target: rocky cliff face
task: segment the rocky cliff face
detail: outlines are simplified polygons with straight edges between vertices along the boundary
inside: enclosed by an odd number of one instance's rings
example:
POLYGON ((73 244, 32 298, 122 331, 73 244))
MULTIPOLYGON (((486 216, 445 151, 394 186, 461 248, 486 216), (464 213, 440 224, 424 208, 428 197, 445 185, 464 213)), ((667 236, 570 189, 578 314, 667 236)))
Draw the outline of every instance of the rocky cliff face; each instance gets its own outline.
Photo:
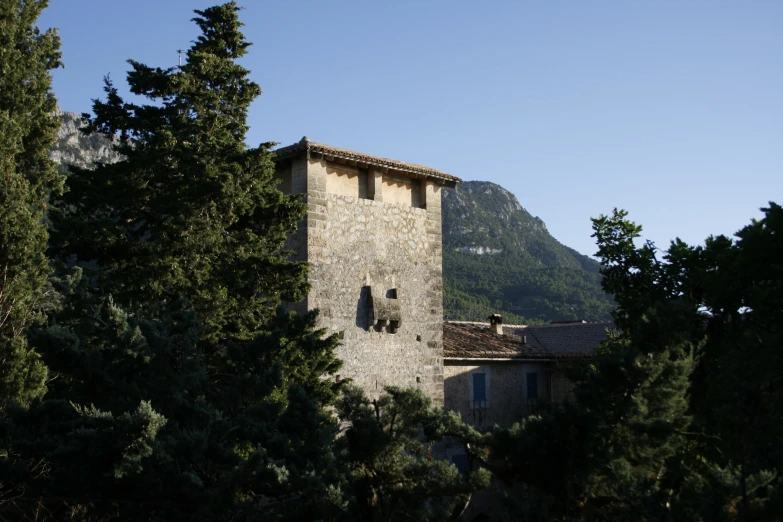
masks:
POLYGON ((532 257, 531 261, 540 266, 556 266, 585 269, 595 273, 600 267, 596 261, 563 245, 550 235, 543 220, 528 213, 515 196, 504 188, 491 182, 469 181, 459 185, 457 189, 444 191, 443 210, 444 214, 443 221, 444 247, 461 253, 477 255, 495 255, 504 252, 514 254, 529 253, 532 257))
POLYGON ((599 263, 563 245, 550 235, 543 221, 527 212, 514 195, 498 185, 488 182, 472 181, 462 183, 457 189, 444 191, 443 208, 443 243, 445 294, 445 316, 450 319, 484 320, 489 313, 502 312, 512 321, 537 322, 556 320, 609 320, 613 302, 600 289, 599 263))
POLYGON ((73 165, 83 168, 99 163, 112 163, 117 161, 122 157, 113 150, 111 141, 102 135, 96 134, 87 136, 78 130, 84 126, 80 116, 72 112, 58 111, 57 116, 62 120, 62 125, 56 136, 56 141, 49 154, 50 158, 60 164, 60 168, 64 173, 67 169, 66 165, 73 165))

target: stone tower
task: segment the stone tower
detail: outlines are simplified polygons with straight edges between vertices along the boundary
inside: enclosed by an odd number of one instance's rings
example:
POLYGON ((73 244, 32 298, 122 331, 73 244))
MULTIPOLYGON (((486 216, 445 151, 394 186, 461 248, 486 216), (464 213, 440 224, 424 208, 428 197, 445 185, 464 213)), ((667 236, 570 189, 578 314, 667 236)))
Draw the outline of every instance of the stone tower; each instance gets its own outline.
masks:
POLYGON ((351 378, 371 396, 377 396, 386 384, 421 388, 438 406, 443 404, 443 342, 441 190, 445 187, 454 188, 460 179, 427 167, 368 155, 313 142, 304 137, 301 142, 276 150, 276 169, 282 192, 305 194, 309 212, 288 244, 298 259, 309 261, 311 290, 301 308, 319 310, 319 326, 342 337, 338 356, 345 361, 341 377, 351 378))

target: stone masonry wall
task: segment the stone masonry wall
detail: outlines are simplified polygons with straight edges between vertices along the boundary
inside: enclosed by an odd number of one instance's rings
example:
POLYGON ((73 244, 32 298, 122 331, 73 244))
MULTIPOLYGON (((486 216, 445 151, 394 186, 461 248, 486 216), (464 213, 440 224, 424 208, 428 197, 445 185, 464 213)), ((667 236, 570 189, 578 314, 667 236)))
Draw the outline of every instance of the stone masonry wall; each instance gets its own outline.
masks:
POLYGON ((384 201, 407 206, 411 206, 419 208, 424 206, 422 201, 419 180, 405 180, 398 177, 393 178, 389 177, 383 177, 383 187, 384 201))
POLYGON ((445 394, 445 409, 459 412, 463 420, 479 428, 489 428, 496 424, 502 427, 509 427, 528 415, 541 413, 540 408, 550 401, 554 404, 561 404, 567 400, 573 400, 572 385, 565 375, 564 368, 549 362, 495 361, 487 358, 486 362, 447 360, 444 366, 445 394), (487 377, 486 395, 487 399, 484 403, 478 404, 471 400, 471 379, 474 372, 484 373, 487 377), (532 372, 538 373, 538 396, 541 402, 527 399, 527 374, 532 372))
POLYGON ((446 395, 445 409, 460 413, 464 421, 480 429, 494 426, 509 427, 514 423, 519 421, 528 414, 525 397, 525 376, 527 372, 539 372, 539 390, 542 396, 544 392, 544 369, 541 363, 494 362, 488 360, 482 363, 472 362, 445 363, 444 372, 446 395), (487 375, 486 403, 474 405, 471 400, 471 380, 473 372, 481 372, 487 375))
POLYGON ((385 385, 419 387, 439 406, 443 406, 441 188, 430 181, 419 181, 423 208, 383 201, 383 174, 370 169, 368 176, 368 199, 327 192, 327 176, 337 170, 335 165, 325 160, 300 157, 290 162, 292 192, 306 192, 308 212, 296 235, 290 239, 286 247, 295 251, 298 259, 309 261, 311 291, 302 308, 319 310, 318 326, 343 337, 337 355, 345 362, 340 377, 352 379, 372 397, 379 395, 385 385), (393 289, 400 304, 401 324, 394 334, 388 326, 379 331, 370 324, 370 297, 393 297, 393 289))
POLYGON ((366 171, 352 167, 346 166, 342 166, 328 165, 326 176, 326 192, 333 194, 337 194, 364 198, 368 198, 368 175, 366 171))

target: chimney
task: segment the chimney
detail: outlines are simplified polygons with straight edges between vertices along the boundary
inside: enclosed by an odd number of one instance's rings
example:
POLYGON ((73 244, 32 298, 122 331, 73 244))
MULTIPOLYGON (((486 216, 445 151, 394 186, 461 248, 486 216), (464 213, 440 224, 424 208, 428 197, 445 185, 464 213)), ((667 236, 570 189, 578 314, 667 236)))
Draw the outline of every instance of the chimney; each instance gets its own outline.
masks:
POLYGON ((503 335, 502 318, 501 314, 494 314, 489 317, 490 323, 490 328, 492 333, 498 335, 503 335))

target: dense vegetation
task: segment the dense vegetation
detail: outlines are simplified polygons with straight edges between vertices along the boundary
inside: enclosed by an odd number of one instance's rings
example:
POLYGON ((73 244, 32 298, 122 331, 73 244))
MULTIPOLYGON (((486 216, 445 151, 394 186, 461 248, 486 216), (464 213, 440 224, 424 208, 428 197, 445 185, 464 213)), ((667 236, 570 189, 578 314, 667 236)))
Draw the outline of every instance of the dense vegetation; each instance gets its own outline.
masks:
POLYGON ((519 480, 536 486, 537 503, 523 514, 532 520, 637 521, 779 521, 783 508, 783 354, 783 266, 778 262, 783 251, 783 208, 771 202, 763 218, 738 231, 736 240, 721 236, 708 238, 704 246, 691 246, 677 240, 663 253, 650 243, 634 245, 642 230, 621 211, 593 220, 604 270, 604 288, 616 296, 618 308, 614 316, 620 332, 605 344, 598 358, 575 370, 576 401, 541 417, 528 419, 510 430, 496 429, 485 443, 493 449, 490 467, 500 470, 507 480, 519 480))
MULTIPOLYGON (((283 195, 276 187, 270 143, 252 149, 245 144, 247 108, 261 91, 238 61, 249 47, 240 30, 237 5, 232 2, 195 12, 202 33, 188 50, 183 66, 163 70, 132 61, 127 80, 132 93, 148 100, 143 104, 124 101, 110 82, 85 119, 89 135, 75 146, 113 143, 113 151, 93 165, 73 160, 65 183, 48 155, 58 126, 48 70, 60 64, 55 31, 39 34, 33 24, 46 4, 44 0, 4 0, 0 6, 0 70, 12 73, 2 78, 2 157, 5 183, 1 185, 2 261, 10 282, 0 289, 2 378, 0 390, 0 518, 39 520, 403 520, 445 517, 488 479, 485 471, 463 476, 450 464, 429 459, 429 446, 447 436, 477 436, 455 416, 435 411, 420 391, 391 389, 372 410, 361 392, 337 382, 334 375, 342 363, 333 356, 339 339, 315 329, 315 315, 286 313, 280 303, 299 300, 307 289, 307 264, 291 261, 282 246, 306 211, 299 197, 283 195), (385 479, 376 479, 380 462, 385 479), (47 260, 47 223, 51 231, 47 260)), ((53 154, 77 160, 82 156, 57 145, 53 154)))
POLYGON ((48 194, 61 191, 63 180, 47 154, 60 123, 54 116, 57 101, 51 91, 50 71, 61 66, 58 35, 52 30, 42 33, 33 26, 45 4, 34 2, 19 4, 5 1, 0 4, 0 136, 0 377, 0 405, 10 401, 26 404, 43 392, 47 374, 38 354, 29 348, 26 336, 28 328, 43 319, 41 304, 47 297, 46 281, 51 271, 46 254, 48 231, 43 221, 48 194))
POLYGON ((530 324, 560 320, 580 320, 597 321, 610 320, 614 302, 602 290, 599 263, 561 244, 550 235, 542 221, 530 215, 508 191, 493 183, 470 181, 444 193, 443 216, 444 311, 446 319, 483 320, 492 313, 502 313, 509 323, 530 324))

